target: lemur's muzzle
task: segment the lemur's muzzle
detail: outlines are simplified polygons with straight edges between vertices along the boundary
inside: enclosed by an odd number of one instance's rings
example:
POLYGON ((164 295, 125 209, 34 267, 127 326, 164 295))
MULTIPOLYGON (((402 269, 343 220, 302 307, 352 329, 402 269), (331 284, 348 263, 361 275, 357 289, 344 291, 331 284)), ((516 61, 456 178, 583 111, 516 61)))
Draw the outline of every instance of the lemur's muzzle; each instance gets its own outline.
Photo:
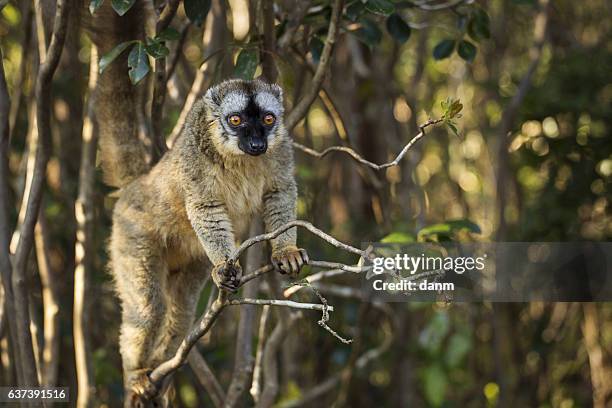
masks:
POLYGON ((251 154, 249 155, 257 156, 266 152, 267 148, 267 141, 263 138, 249 138, 247 145, 247 149, 246 153, 251 154))

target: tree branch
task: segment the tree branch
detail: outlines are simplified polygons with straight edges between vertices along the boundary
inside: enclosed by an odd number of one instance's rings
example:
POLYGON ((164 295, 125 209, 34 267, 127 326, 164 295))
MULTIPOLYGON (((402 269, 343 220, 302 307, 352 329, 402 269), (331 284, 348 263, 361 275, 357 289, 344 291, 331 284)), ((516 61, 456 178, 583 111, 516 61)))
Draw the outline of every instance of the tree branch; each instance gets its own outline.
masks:
MULTIPOLYGON (((321 297, 323 304, 307 304, 290 301, 271 299, 229 299, 226 291, 220 291, 210 307, 196 323, 180 345, 174 356, 154 369, 149 376, 152 383, 160 387, 165 378, 181 366, 185 361, 192 347, 202 336, 208 332, 224 308, 229 305, 239 305, 244 304, 282 306, 299 309, 318 310, 322 312, 324 317, 318 323, 335 335, 335 332, 325 325, 328 318, 328 312, 333 310, 333 307, 327 305, 321 297)), ((365 252, 339 241, 315 227, 310 222, 295 220, 284 225, 269 233, 258 235, 247 240, 237 248, 227 262, 231 263, 236 261, 242 252, 256 243, 272 239, 290 228, 298 226, 303 227, 327 242, 341 249, 365 257, 369 255, 365 252)), ((241 282, 239 286, 274 269, 269 265, 259 269, 248 275, 241 282)))
POLYGON ((24 196, 22 207, 25 207, 25 215, 19 232, 14 261, 14 270, 12 276, 13 291, 15 300, 15 317, 17 324, 21 361, 25 385, 32 386, 38 386, 38 382, 33 353, 29 324, 30 319, 28 309, 26 283, 26 270, 28 257, 33 245, 34 237, 34 228, 37 220, 41 202, 51 139, 50 109, 51 105, 51 89, 52 79, 59 62, 62 51, 67 30, 69 8, 66 0, 58 0, 57 4, 52 37, 44 60, 41 64, 38 74, 35 91, 37 106, 36 112, 37 116, 38 138, 29 191, 24 196))
POLYGON ((390 167, 397 166, 414 144, 425 135, 425 128, 441 123, 444 119, 438 119, 434 120, 430 119, 424 124, 420 126, 420 132, 407 143, 396 157, 395 159, 390 162, 381 164, 376 164, 365 159, 351 148, 343 146, 332 146, 327 148, 320 152, 293 141, 294 147, 308 154, 317 158, 322 158, 332 152, 342 152, 347 154, 359 163, 375 170, 382 170, 390 167))
POLYGON ((201 384, 206 390, 216 408, 220 408, 223 407, 223 402, 226 398, 225 394, 215 375, 197 349, 193 348, 188 356, 188 361, 191 368, 201 384))
MULTIPOLYGON (((9 156, 9 139, 10 135, 9 118, 10 100, 3 65, 3 57, 2 50, 0 47, 0 269, 4 291, 4 300, 5 314, 9 316, 8 320, 9 337, 11 345, 14 351, 15 357, 19 356, 19 338, 17 334, 17 323, 13 316, 15 316, 15 303, 12 285, 12 266, 9 247, 11 226, 10 225, 10 209, 9 196, 10 192, 9 183, 9 168, 8 164, 9 156)), ((15 363, 16 368, 17 378, 20 384, 24 383, 20 363, 15 363)))
POLYGON ((93 241, 95 213, 94 192, 96 157, 98 138, 98 133, 95 128, 94 97, 94 90, 96 86, 98 73, 98 57, 97 48, 93 45, 91 53, 88 87, 89 96, 87 102, 82 132, 81 161, 78 184, 78 195, 75 205, 75 212, 77 224, 77 231, 75 247, 74 294, 73 317, 73 330, 77 384, 77 407, 85 408, 91 405, 91 399, 95 390, 93 378, 93 368, 91 358, 91 352, 87 329, 90 314, 86 302, 90 278, 93 272, 93 260, 95 249, 93 241))
POLYGON ((251 388, 250 389, 250 393, 255 403, 258 404, 261 395, 262 387, 261 389, 262 369, 264 345, 266 341, 266 327, 270 311, 270 307, 265 305, 262 309, 260 320, 258 335, 258 340, 255 359, 255 363, 253 371, 251 388))
POLYGON ((307 113, 310 106, 316 97, 331 63, 331 59, 333 48, 337 38, 339 30, 339 23, 344 1, 342 0, 335 0, 333 5, 331 17, 326 40, 322 51, 320 61, 316 70, 310 86, 301 99, 288 114, 285 120, 285 126, 290 131, 294 128, 307 113))
POLYGON ((271 239, 275 238, 287 230, 294 227, 300 227, 304 228, 325 241, 336 247, 363 257, 367 256, 366 252, 341 242, 330 235, 313 226, 311 223, 301 220, 296 220, 287 223, 270 232, 252 237, 244 241, 232 254, 226 262, 235 263, 241 254, 249 247, 259 242, 271 240, 271 239))
POLYGON ((234 299, 227 302, 228 305, 242 305, 244 304, 259 305, 280 306, 298 309, 311 310, 324 311, 325 309, 329 311, 334 311, 333 306, 325 306, 321 304, 303 303, 292 301, 287 300, 265 299, 256 299, 243 298, 239 299, 234 299))

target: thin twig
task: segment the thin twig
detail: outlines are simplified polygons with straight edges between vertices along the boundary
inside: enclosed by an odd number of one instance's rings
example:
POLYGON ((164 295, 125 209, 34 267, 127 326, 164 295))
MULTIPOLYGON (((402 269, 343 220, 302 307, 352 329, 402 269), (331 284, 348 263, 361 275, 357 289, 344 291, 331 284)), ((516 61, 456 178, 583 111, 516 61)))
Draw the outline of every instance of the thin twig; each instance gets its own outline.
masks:
POLYGON ((342 152, 347 154, 359 163, 369 167, 375 170, 381 170, 398 165, 413 145, 425 135, 425 129, 430 126, 443 122, 443 119, 438 119, 434 120, 430 119, 420 127, 420 132, 407 143, 396 157, 395 159, 390 162, 381 164, 377 164, 364 159, 361 155, 351 148, 343 146, 332 146, 327 148, 320 152, 296 142, 292 142, 294 147, 308 154, 317 158, 322 158, 332 152, 342 152))
POLYGON ((165 82, 167 83, 171 79, 178 64, 178 62, 182 53, 182 50, 187 38, 189 31, 190 26, 191 28, 191 22, 188 20, 180 30, 180 37, 176 45, 175 51, 170 61, 166 74, 165 82))
POLYGON ((244 241, 230 256, 226 262, 235 263, 242 253, 249 247, 259 242, 271 240, 271 239, 275 238, 287 230, 294 227, 300 227, 304 228, 325 241, 336 247, 361 256, 366 256, 365 252, 349 245, 341 242, 330 235, 317 228, 309 222, 301 220, 295 220, 285 224, 270 232, 252 237, 244 241))
POLYGON ((327 36, 321 55, 320 61, 309 88, 287 116, 285 120, 285 126, 290 131, 297 125, 306 114, 309 108, 315 99, 322 84, 331 62, 331 58, 333 50, 339 31, 339 23, 342 12, 344 0, 335 0, 333 6, 327 36))
POLYGON ((281 51, 287 49, 291 44, 299 28, 302 21, 306 15, 311 2, 307 0, 300 0, 302 1, 291 2, 291 7, 290 14, 287 20, 285 31, 279 39, 278 42, 278 47, 281 51))
POLYGON ((245 304, 258 305, 281 306, 286 307, 297 309, 311 310, 324 311, 332 311, 334 310, 333 306, 326 306, 322 304, 303 303, 292 301, 287 300, 265 299, 256 299, 243 298, 239 299, 234 299, 227 302, 228 305, 241 305, 245 304))

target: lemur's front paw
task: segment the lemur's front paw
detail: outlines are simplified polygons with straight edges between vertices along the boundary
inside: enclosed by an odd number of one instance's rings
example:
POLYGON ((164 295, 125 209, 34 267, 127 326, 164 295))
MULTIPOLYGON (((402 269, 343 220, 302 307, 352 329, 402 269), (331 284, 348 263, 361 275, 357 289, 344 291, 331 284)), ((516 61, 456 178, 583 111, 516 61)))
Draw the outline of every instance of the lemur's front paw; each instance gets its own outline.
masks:
POLYGON ((234 293, 238 290, 242 274, 242 269, 238 263, 229 263, 225 262, 215 266, 212 271, 212 277, 218 288, 234 293))
POLYGON ((308 264, 309 260, 306 250, 295 247, 289 247, 272 252, 271 261, 272 265, 282 274, 288 274, 292 277, 297 277, 303 265, 308 264))
POLYGON ((127 380, 126 395, 124 405, 125 408, 141 408, 161 406, 158 396, 159 389, 151 382, 148 374, 152 370, 144 369, 131 372, 127 380))

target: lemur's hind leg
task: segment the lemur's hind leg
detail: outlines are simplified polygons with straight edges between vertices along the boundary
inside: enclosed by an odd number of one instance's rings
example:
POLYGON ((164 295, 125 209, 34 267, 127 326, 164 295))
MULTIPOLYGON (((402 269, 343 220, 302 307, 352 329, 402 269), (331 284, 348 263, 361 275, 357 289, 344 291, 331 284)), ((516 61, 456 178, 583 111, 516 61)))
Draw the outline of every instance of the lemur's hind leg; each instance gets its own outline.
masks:
MULTIPOLYGON (((165 286, 166 302, 166 312, 162 323, 158 328, 152 354, 150 360, 153 364, 152 368, 173 357, 192 324, 194 320, 195 311, 203 285, 210 272, 211 266, 208 262, 200 261, 195 261, 178 270, 169 272, 166 278, 165 286)), ((164 407, 170 406, 173 392, 172 378, 168 377, 159 391, 157 406, 164 407)))
POLYGON ((122 321, 119 339, 120 350, 122 358, 126 396, 125 407, 141 406, 139 395, 154 393, 154 388, 148 378, 148 373, 154 366, 153 356, 157 334, 164 320, 167 308, 166 299, 164 295, 167 270, 165 263, 159 256, 161 252, 155 244, 141 237, 129 233, 115 222, 111 242, 111 262, 117 290, 122 306, 122 321))
POLYGON ((211 266, 209 262, 197 260, 192 262, 176 271, 172 271, 168 274, 166 282, 166 298, 167 310, 162 328, 159 332, 156 342, 154 360, 166 361, 173 356, 193 323, 196 308, 205 280, 210 274, 211 266))

